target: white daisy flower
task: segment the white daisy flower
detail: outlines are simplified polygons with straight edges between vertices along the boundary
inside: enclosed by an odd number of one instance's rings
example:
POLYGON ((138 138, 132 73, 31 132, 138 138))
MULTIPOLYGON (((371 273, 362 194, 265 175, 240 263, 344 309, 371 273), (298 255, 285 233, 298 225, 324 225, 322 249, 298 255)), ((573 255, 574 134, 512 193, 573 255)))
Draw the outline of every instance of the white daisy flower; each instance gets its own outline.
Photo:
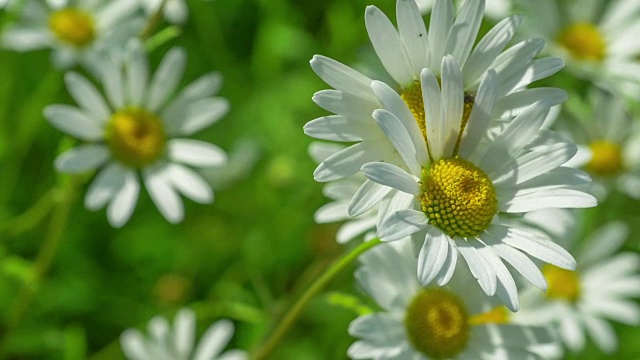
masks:
POLYGON ((242 360, 248 359, 246 352, 239 350, 232 350, 222 353, 224 348, 233 336, 234 326, 230 320, 219 320, 206 330, 196 348, 194 350, 194 336, 196 329, 196 317, 192 310, 186 308, 180 310, 175 317, 172 328, 164 317, 156 316, 148 322, 148 331, 151 337, 146 337, 136 329, 128 329, 123 332, 120 338, 121 347, 127 359, 132 360, 242 360))
POLYGON ((534 288, 527 288, 522 294, 522 310, 513 316, 514 323, 539 324, 552 323, 556 325, 563 342, 570 349, 575 352, 582 350, 585 345, 585 332, 602 351, 608 354, 615 352, 617 347, 617 337, 609 321, 616 321, 632 326, 640 325, 640 306, 631 298, 640 297, 640 255, 628 252, 615 255, 629 235, 629 227, 618 220, 604 225, 589 235, 580 246, 570 246, 577 249, 577 270, 570 271, 546 264, 542 271, 549 285, 546 294, 534 288))
MULTIPOLYGON (((346 222, 338 229, 336 236, 337 242, 342 244, 364 234, 366 239, 371 239, 375 237, 375 231, 378 215, 378 207, 376 206, 364 213, 355 217, 351 217, 348 213, 348 206, 353 196, 366 180, 366 177, 358 173, 346 178, 330 182, 325 185, 323 189, 323 194, 332 200, 318 209, 314 215, 314 218, 317 223, 330 223, 344 221, 346 222)), ((309 152, 312 158, 318 163, 337 152, 345 148, 344 146, 328 143, 313 142, 309 148, 309 152)))
POLYGON ((358 339, 348 350, 349 357, 356 359, 411 359, 415 360, 434 359, 536 359, 529 349, 534 346, 551 342, 550 333, 543 328, 506 324, 507 310, 502 306, 495 306, 479 291, 470 274, 461 268, 447 287, 422 287, 415 274, 416 260, 408 243, 385 243, 360 256, 361 265, 355 272, 359 285, 380 305, 381 311, 359 317, 349 325, 349 334, 358 339))
POLYGON ((640 63, 637 58, 640 54, 640 43, 638 39, 640 32, 640 1, 634 0, 584 0, 564 1, 547 0, 533 1, 523 0, 519 2, 530 17, 529 33, 544 36, 549 43, 551 52, 567 61, 567 68, 574 73, 592 80, 604 87, 621 91, 634 98, 640 91, 640 63))
POLYGON ((513 278, 501 260, 506 261, 542 290, 546 285, 539 270, 525 254, 563 268, 574 269, 575 261, 569 253, 549 239, 547 235, 532 228, 518 218, 520 214, 543 208, 579 208, 596 206, 596 199, 581 189, 591 181, 583 171, 561 166, 574 156, 577 150, 575 144, 563 141, 551 131, 540 128, 550 109, 550 104, 544 100, 528 107, 505 126, 504 130, 494 138, 489 126, 496 102, 498 81, 494 71, 489 71, 483 79, 477 94, 472 98, 463 91, 462 72, 452 56, 444 56, 439 80, 429 68, 421 72, 420 89, 415 98, 406 101, 385 83, 373 81, 372 86, 384 108, 373 111, 373 117, 405 162, 402 168, 390 163, 378 162, 365 164, 361 169, 370 180, 412 195, 413 201, 404 208, 390 214, 378 228, 378 235, 385 241, 399 240, 411 234, 419 250, 418 277, 425 286, 435 280, 440 285, 446 284, 452 275, 459 251, 486 294, 497 294, 514 311, 518 309, 517 291, 513 278))
POLYGON ((640 124, 631 115, 628 108, 620 97, 593 87, 588 92, 588 101, 578 101, 576 96, 565 107, 564 120, 571 126, 570 130, 579 145, 577 154, 571 161, 571 166, 583 168, 594 177, 594 193, 600 198, 605 198, 610 188, 615 188, 636 199, 640 199, 640 124))
POLYGON ((136 17, 137 4, 130 0, 116 0, 112 1, 100 0, 77 1, 71 0, 28 0, 22 9, 21 18, 18 24, 6 30, 2 39, 3 46, 10 49, 20 51, 28 51, 49 48, 53 49, 52 55, 54 64, 61 68, 69 67, 78 61, 92 69, 94 62, 103 57, 110 48, 122 49, 126 44, 128 40, 135 36, 142 26, 142 19, 136 17))
MULTIPOLYGON (((512 0, 486 0, 485 15, 492 19, 501 19, 509 15, 512 5, 512 0)), ((425 15, 431 12, 435 0, 415 0, 422 14, 425 15)), ((458 8, 462 5, 463 1, 455 1, 456 8, 458 8)))
POLYGON ((221 84, 221 77, 215 73, 204 75, 174 96, 185 67, 186 55, 182 49, 174 48, 163 58, 154 76, 150 80, 146 54, 138 40, 130 44, 123 68, 112 62, 104 62, 102 68, 102 83, 106 98, 84 77, 74 72, 66 74, 65 81, 68 89, 78 106, 50 105, 44 109, 44 116, 59 130, 86 142, 60 155, 54 163, 58 171, 72 173, 100 169, 85 197, 85 206, 92 211, 107 206, 107 217, 112 226, 120 227, 128 221, 136 205, 141 180, 147 189, 151 198, 165 218, 172 223, 180 222, 184 216, 184 208, 178 193, 200 203, 213 202, 213 194, 208 184, 195 172, 185 165, 200 167, 222 165, 226 158, 224 151, 211 143, 183 138, 207 127, 221 118, 229 109, 226 99, 214 96, 221 84))
MULTIPOLYGON (((436 0, 428 31, 414 0, 397 0, 398 30, 376 6, 368 6, 365 13, 366 26, 373 46, 385 69, 397 83, 393 85, 405 102, 420 98, 420 75, 423 68, 432 68, 436 76, 440 76, 440 65, 445 54, 451 54, 462 71, 462 87, 471 97, 477 90, 482 79, 489 69, 498 73, 496 118, 510 119, 537 100, 544 99, 558 103, 563 102, 566 96, 562 90, 552 88, 524 89, 528 84, 557 72, 564 65, 560 59, 550 58, 533 59, 542 49, 544 41, 540 39, 525 40, 505 50, 522 20, 521 16, 513 16, 503 20, 494 27, 474 46, 479 27, 483 19, 484 0, 470 0, 465 3, 455 19, 452 0, 436 0)), ((325 182, 347 177, 359 171, 362 165, 374 161, 402 164, 397 152, 371 116, 373 110, 381 106, 377 95, 371 86, 372 79, 332 59, 317 55, 311 60, 311 67, 324 81, 335 89, 319 91, 312 99, 321 107, 335 114, 318 118, 306 124, 304 130, 307 135, 323 140, 356 143, 329 157, 319 165, 313 175, 317 181, 325 182)), ((388 193, 389 189, 366 181, 363 186, 369 188, 379 200, 388 193)), ((349 214, 356 216, 367 210, 361 203, 351 203, 349 214)), ((418 131, 411 131, 415 141, 420 136, 418 131)), ((418 106, 411 110, 422 111, 418 106)), ((417 117, 425 115, 416 112, 417 117)))

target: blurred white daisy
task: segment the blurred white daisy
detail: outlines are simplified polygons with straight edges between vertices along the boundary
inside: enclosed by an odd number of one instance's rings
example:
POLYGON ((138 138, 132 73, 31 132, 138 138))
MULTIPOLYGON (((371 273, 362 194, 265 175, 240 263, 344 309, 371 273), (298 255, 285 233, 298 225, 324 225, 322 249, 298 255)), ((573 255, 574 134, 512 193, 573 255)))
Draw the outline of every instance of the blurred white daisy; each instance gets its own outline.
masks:
POLYGON ((629 252, 615 254, 623 245, 629 234, 629 226, 616 220, 606 224, 590 234, 581 245, 569 245, 577 251, 577 271, 570 271, 547 265, 542 269, 549 285, 546 294, 534 288, 527 288, 522 294, 522 310, 513 316, 513 321, 528 324, 556 324, 564 344, 575 353, 585 347, 585 332, 602 351, 608 354, 615 352, 617 347, 617 337, 609 321, 616 321, 632 326, 640 325, 640 306, 631 298, 640 297, 640 255, 629 252))
MULTIPOLYGON (((517 311, 518 304, 516 284, 502 260, 509 263, 526 278, 540 288, 545 290, 546 284, 539 270, 525 254, 566 269, 573 269, 576 263, 572 256, 543 233, 532 228, 515 215, 543 208, 579 208, 596 206, 596 199, 582 189, 591 182, 589 176, 581 171, 562 165, 574 156, 577 150, 574 144, 562 140, 550 130, 540 129, 550 109, 550 104, 544 100, 528 107, 516 117, 495 137, 489 130, 497 95, 498 80, 491 69, 483 79, 478 92, 472 97, 464 92, 461 71, 452 56, 444 56, 440 79, 429 69, 422 69, 419 93, 410 101, 405 100, 384 83, 375 81, 371 85, 384 108, 373 111, 373 117, 403 159, 404 167, 382 162, 366 163, 361 169, 370 180, 412 195, 413 201, 403 209, 391 213, 376 230, 383 241, 399 240, 411 234, 419 250, 418 277, 424 286, 435 280, 440 285, 446 284, 453 273, 459 251, 486 294, 499 296, 511 310, 517 311)), ((363 192, 358 195, 365 198, 369 195, 363 192)))
POLYGON ((10 7, 17 1, 15 0, 0 0, 0 9, 10 7))
POLYGON ((519 2, 531 20, 528 25, 529 33, 544 36, 550 44, 550 49, 554 55, 559 56, 567 61, 567 69, 576 74, 594 81, 601 86, 620 91, 635 98, 640 91, 640 63, 637 58, 640 54, 640 43, 637 39, 640 35, 640 0, 579 0, 567 1, 545 0, 534 1, 520 0, 519 2))
POLYGON ((205 181, 186 165, 201 167, 221 165, 227 160, 224 151, 211 143, 183 138, 207 127, 222 117, 229 109, 226 99, 214 96, 221 84, 220 75, 213 73, 204 75, 175 95, 176 89, 182 77, 186 61, 185 51, 176 47, 165 55, 153 77, 149 80, 149 66, 141 43, 133 41, 129 44, 127 56, 122 67, 108 60, 102 64, 102 82, 106 98, 83 76, 72 72, 64 76, 68 90, 79 106, 51 105, 44 108, 44 116, 59 130, 86 142, 60 155, 54 163, 60 172, 76 173, 100 169, 85 197, 85 206, 92 211, 107 206, 107 217, 112 226, 119 227, 128 221, 136 205, 142 180, 151 198, 165 218, 172 223, 180 222, 184 216, 184 207, 178 193, 200 203, 213 202, 213 193, 205 181))
POLYGON ((640 199, 640 123, 632 117, 630 112, 622 99, 618 96, 592 87, 587 94, 588 101, 580 101, 576 95, 565 107, 563 119, 579 145, 577 154, 571 161, 571 166, 582 167, 594 177, 594 194, 600 198, 605 198, 611 188, 615 188, 636 199, 640 199))
POLYGON ((164 1, 165 1, 164 8, 161 10, 164 17, 168 22, 176 24, 182 24, 186 22, 189 14, 189 9, 185 0, 142 0, 138 0, 143 8, 148 17, 155 14, 164 1))
POLYGON ((142 19, 136 16, 137 4, 130 0, 87 0, 83 1, 65 0, 28 0, 22 8, 20 21, 5 31, 2 38, 3 47, 19 51, 28 51, 49 48, 53 49, 52 58, 55 65, 62 68, 69 67, 78 61, 93 70, 94 62, 104 56, 109 49, 116 49, 120 50, 125 47, 127 41, 135 36, 142 26, 142 19))
POLYGON ((407 242, 385 243, 360 256, 362 265, 354 272, 359 284, 377 303, 381 311, 359 317, 349 325, 349 334, 358 339, 348 350, 349 357, 355 359, 412 359, 416 360, 433 359, 532 359, 537 358, 530 352, 531 347, 552 342, 549 332, 542 328, 505 323, 508 317, 507 310, 490 302, 479 290, 470 275, 462 267, 446 287, 422 287, 415 275, 416 260, 407 242))
MULTIPOLYGON (((486 0, 485 15, 492 19, 501 19, 509 15, 512 5, 512 0, 486 0)), ((415 0, 422 14, 425 15, 431 12, 435 0, 415 0)), ((455 3, 456 8, 460 8, 463 2, 462 0, 456 0, 455 3)))
POLYGON ((239 350, 232 350, 222 353, 233 335, 234 329, 233 323, 228 320, 219 320, 208 328, 195 348, 196 317, 192 310, 185 308, 177 312, 172 328, 164 317, 157 316, 150 320, 148 327, 149 337, 145 337, 138 329, 128 329, 123 332, 120 338, 121 347, 127 359, 132 360, 242 360, 248 359, 246 352, 239 350))
MULTIPOLYGON (((563 102, 566 96, 562 90, 551 88, 525 89, 528 84, 557 72, 564 65, 560 59, 550 58, 533 59, 544 47, 544 41, 540 39, 525 40, 505 50, 522 20, 521 16, 513 16, 503 20, 494 27, 475 45, 478 32, 483 16, 484 0, 468 0, 455 18, 452 0, 436 0, 428 32, 417 6, 413 0, 397 0, 398 30, 376 6, 368 6, 365 13, 366 26, 374 49, 387 72, 395 80, 394 89, 407 103, 421 99, 420 74, 423 68, 430 68, 439 78, 442 59, 447 54, 453 57, 461 70, 461 85, 469 97, 476 93, 482 79, 489 70, 498 73, 496 89, 496 118, 512 118, 538 100, 543 99, 556 103, 563 102)), ((317 55, 311 61, 311 66, 318 76, 335 89, 319 91, 312 98, 319 106, 335 114, 318 118, 306 124, 304 130, 307 135, 323 140, 353 143, 323 161, 314 172, 315 180, 323 182, 332 181, 352 175, 368 162, 377 161, 402 164, 397 152, 371 116, 373 110, 381 106, 377 92, 379 87, 371 88, 372 79, 332 59, 317 55)), ((362 185, 381 198, 390 190, 367 181, 362 185)), ((417 122, 412 120, 407 125, 413 129, 409 133, 415 144, 419 144, 420 133, 417 122)), ((349 210, 350 215, 358 215, 367 210, 359 204, 351 203, 349 210)), ((414 105, 415 117, 425 117, 422 108, 414 105)), ((426 145, 422 143, 421 153, 426 152, 426 145)))

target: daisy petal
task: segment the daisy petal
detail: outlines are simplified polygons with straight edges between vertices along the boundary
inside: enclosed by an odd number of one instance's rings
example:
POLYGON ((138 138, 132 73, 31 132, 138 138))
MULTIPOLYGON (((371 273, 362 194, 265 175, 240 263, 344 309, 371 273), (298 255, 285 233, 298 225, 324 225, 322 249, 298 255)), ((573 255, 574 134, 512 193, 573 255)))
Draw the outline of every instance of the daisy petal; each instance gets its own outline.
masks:
POLYGON ((466 61, 476 40, 479 28, 482 22, 485 4, 484 0, 467 0, 464 3, 448 35, 445 54, 450 54, 458 64, 465 64, 466 61))
POLYGON ((449 249, 448 251, 447 258, 440 272, 435 279, 438 286, 442 286, 447 284, 449 282, 453 275, 456 267, 458 254, 457 248, 453 239, 447 237, 448 245, 449 249))
POLYGON ((444 151, 445 137, 444 133, 446 129, 442 100, 442 95, 440 91, 440 86, 433 72, 430 69, 426 68, 421 71, 421 79, 422 93, 425 113, 427 136, 429 140, 429 153, 434 160, 439 160, 443 155, 444 151))
POLYGON ((104 131, 99 123, 89 117, 79 109, 68 105, 49 105, 44 109, 43 114, 52 125, 58 129, 68 134, 81 140, 90 141, 96 141, 100 140, 105 136, 104 131))
POLYGON ((228 320, 219 320, 214 324, 203 334, 199 344, 195 351, 193 359, 196 360, 208 360, 217 357, 228 343, 233 333, 234 329, 233 323, 228 320))
POLYGON ((175 344, 177 352, 187 358, 193 348, 195 335, 195 327, 196 323, 195 314, 192 310, 186 308, 180 310, 175 316, 173 333, 175 337, 175 344))
POLYGON ((399 0, 396 4, 397 20, 400 37, 408 54, 412 69, 414 74, 419 74, 422 69, 430 65, 430 46, 426 29, 425 24, 417 5, 415 1, 411 0, 399 0))
POLYGON ((174 188, 180 192, 180 193, 196 202, 205 204, 213 202, 213 192, 210 186, 205 182, 203 178, 194 171, 184 166, 177 164, 171 164, 167 169, 168 175, 174 188))
POLYGON ((157 112, 161 106, 166 100, 176 89, 182 77, 186 64, 186 54, 184 50, 180 48, 173 48, 164 56, 154 75, 149 87, 146 101, 147 109, 152 112, 157 112))
POLYGON ((353 196, 349 204, 348 211, 348 216, 358 216, 364 213, 380 203, 381 200, 390 192, 392 188, 382 185, 367 179, 353 196))
POLYGON ((171 223, 178 223, 182 221, 184 217, 184 206, 174 187, 165 167, 160 166, 155 168, 148 168, 143 170, 143 177, 145 185, 152 200, 162 215, 171 223))
POLYGON ((449 36, 450 30, 454 20, 454 10, 452 1, 446 0, 436 0, 433 8, 428 32, 430 45, 431 45, 431 64, 430 68, 440 70, 441 60, 447 47, 447 40, 449 36))
POLYGON ((58 171, 69 173, 78 173, 94 169, 100 167, 110 156, 109 150, 104 145, 84 144, 69 150, 57 157, 55 161, 55 166, 58 171))
POLYGON ((393 145, 404 162, 413 174, 417 175, 421 174, 422 168, 418 162, 416 156, 416 149, 412 145, 412 140, 407 131, 399 119, 392 113, 384 109, 376 109, 372 115, 378 125, 387 136, 389 140, 393 145))
POLYGON ((143 49, 143 45, 139 41, 135 40, 129 43, 127 49, 127 55, 125 71, 126 75, 127 93, 126 97, 130 105, 140 106, 142 105, 147 86, 149 74, 149 69, 148 60, 143 49))
POLYGON ((427 233, 418 257, 417 272, 420 283, 424 286, 428 285, 438 274, 441 270, 447 258, 449 247, 448 236, 436 227, 432 227, 427 233))
POLYGON ((70 72, 65 75, 65 82, 69 92, 76 102, 78 104, 83 108, 87 114, 92 114, 99 123, 104 123, 109 119, 111 112, 104 99, 97 89, 83 76, 74 72, 70 72))
POLYGON ((319 182, 326 182, 340 179, 354 174, 359 171, 363 164, 384 160, 385 149, 381 149, 378 143, 373 141, 368 142, 364 141, 353 145, 330 156, 319 165, 314 172, 314 179, 319 182))
POLYGON ((390 163, 375 162, 363 165, 361 171, 371 180, 379 184, 395 188, 406 193, 416 195, 420 193, 420 188, 416 180, 412 176, 402 169, 390 163))
POLYGON ((335 89, 345 92, 351 92, 356 94, 363 93, 365 94, 370 92, 369 84, 370 84, 372 80, 353 69, 335 60, 319 55, 314 55, 310 63, 314 72, 329 85, 335 89))
POLYGON ((132 171, 125 171, 123 175, 123 181, 122 185, 113 195, 111 202, 107 208, 107 217, 109 222, 113 227, 118 228, 122 227, 127 222, 131 216, 135 207, 138 198, 140 187, 137 175, 132 171))
POLYGON ((465 260, 473 276, 477 279, 480 286, 485 293, 490 296, 494 295, 497 289, 497 280, 495 272, 480 253, 475 246, 479 246, 473 240, 470 242, 462 241, 456 242, 458 250, 465 260))
POLYGON ((398 240, 417 232, 427 227, 428 220, 424 213, 415 210, 403 209, 405 210, 400 210, 392 214, 384 221, 383 225, 378 230, 378 236, 384 241, 391 241, 398 240))
POLYGON ((225 115, 229 110, 230 106, 227 99, 217 98, 205 98, 185 104, 181 111, 169 114, 168 106, 166 113, 168 114, 163 120, 167 123, 167 132, 172 135, 191 135, 213 124, 225 115))
POLYGON ((167 150, 169 158, 173 160, 197 167, 218 166, 224 165, 227 160, 227 154, 220 148, 207 142, 189 139, 172 139, 167 144, 167 150))

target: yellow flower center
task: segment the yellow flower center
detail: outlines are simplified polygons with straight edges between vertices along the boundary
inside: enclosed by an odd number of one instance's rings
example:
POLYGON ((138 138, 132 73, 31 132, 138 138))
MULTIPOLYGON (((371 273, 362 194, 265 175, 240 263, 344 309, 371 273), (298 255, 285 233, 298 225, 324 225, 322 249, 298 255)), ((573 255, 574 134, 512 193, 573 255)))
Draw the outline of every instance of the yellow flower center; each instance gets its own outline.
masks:
POLYGON ((546 297, 552 299, 563 299, 572 302, 576 302, 580 294, 580 280, 577 272, 564 269, 548 264, 543 267, 543 274, 547 281, 548 285, 546 293, 546 297))
POLYGON ((84 47, 92 43, 95 38, 95 24, 92 15, 82 10, 73 8, 67 8, 54 12, 49 19, 49 26, 51 30, 57 38, 64 42, 72 45, 78 48, 84 47))
POLYGON ((498 306, 484 313, 477 314, 470 317, 468 322, 470 326, 475 326, 487 324, 505 324, 509 322, 509 318, 510 314, 505 306, 498 306))
POLYGON ((415 349, 428 356, 435 359, 443 359, 452 357, 463 351, 467 344, 469 335, 469 328, 466 309, 459 297, 444 289, 423 289, 410 303, 406 313, 405 324, 408 337, 415 349))
POLYGON ((106 134, 106 140, 114 156, 123 163, 135 167, 142 167, 152 163, 156 160, 163 154, 166 143, 166 136, 160 119, 153 114, 142 109, 134 108, 126 108, 115 113, 111 118, 107 127, 106 134))
POLYGON ((601 61, 605 58, 606 44, 601 32, 592 24, 588 23, 576 23, 564 29, 558 36, 558 42, 569 51, 572 56, 580 60, 601 61))
POLYGON ((451 237, 456 236, 468 238, 477 236, 488 227, 497 211, 497 199, 494 187, 491 181, 483 171, 469 161, 457 158, 441 159, 431 164, 429 169, 423 168, 422 193, 418 196, 421 203, 422 210, 428 217, 431 224, 438 227, 451 237))
POLYGON ((596 140, 589 145, 592 152, 592 157, 590 161, 586 166, 587 171, 599 176, 611 176, 616 174, 622 170, 623 166, 622 151, 619 145, 607 140, 596 140))

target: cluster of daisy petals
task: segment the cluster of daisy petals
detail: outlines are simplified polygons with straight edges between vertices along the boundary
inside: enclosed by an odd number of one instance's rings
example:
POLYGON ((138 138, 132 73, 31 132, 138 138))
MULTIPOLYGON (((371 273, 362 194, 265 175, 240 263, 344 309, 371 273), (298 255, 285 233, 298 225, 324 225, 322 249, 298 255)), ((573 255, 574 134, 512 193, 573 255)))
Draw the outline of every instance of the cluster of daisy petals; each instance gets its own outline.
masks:
MULTIPOLYGON (((382 311, 356 318, 348 332, 357 339, 347 354, 353 359, 500 359, 555 358, 562 356, 562 342, 576 352, 585 346, 585 330, 605 353, 616 349, 616 336, 606 318, 633 325, 640 323, 640 309, 628 298, 640 295, 640 258, 635 254, 614 255, 626 238, 627 226, 620 222, 607 224, 579 248, 567 239, 576 228, 573 209, 594 207, 606 195, 606 185, 592 187, 592 174, 598 184, 604 176, 629 168, 624 163, 639 159, 622 150, 625 141, 637 144, 635 133, 624 130, 630 123, 620 96, 613 96, 604 76, 591 79, 607 90, 590 89, 595 120, 588 124, 585 139, 548 129, 568 95, 561 89, 528 86, 561 70, 567 60, 578 76, 589 76, 587 69, 612 69, 609 64, 626 57, 614 53, 622 40, 612 43, 608 59, 587 32, 597 28, 579 23, 559 32, 551 52, 566 59, 543 56, 544 39, 527 38, 512 42, 523 18, 517 14, 503 19, 478 40, 485 0, 466 0, 457 11, 452 0, 434 0, 428 27, 414 0, 396 0, 396 25, 375 6, 366 7, 365 21, 371 44, 388 75, 369 77, 338 61, 316 54, 310 66, 332 89, 317 91, 312 100, 331 114, 308 122, 303 129, 310 137, 344 144, 315 142, 309 152, 319 164, 314 174, 315 180, 327 183, 324 194, 334 200, 316 211, 317 222, 347 221, 338 231, 337 240, 342 243, 366 233, 365 241, 379 236, 384 244, 361 256, 361 265, 355 274, 360 285, 378 304, 382 311), (577 259, 566 248, 583 251, 577 259)), ((605 16, 603 31, 615 31, 611 18, 627 20, 640 9, 637 1, 621 0, 605 16)), ((619 176, 618 185, 635 198, 640 195, 637 171, 619 176)), ((554 1, 527 2, 544 16, 554 1)), ((625 80, 620 92, 630 89, 632 81, 625 80)))

